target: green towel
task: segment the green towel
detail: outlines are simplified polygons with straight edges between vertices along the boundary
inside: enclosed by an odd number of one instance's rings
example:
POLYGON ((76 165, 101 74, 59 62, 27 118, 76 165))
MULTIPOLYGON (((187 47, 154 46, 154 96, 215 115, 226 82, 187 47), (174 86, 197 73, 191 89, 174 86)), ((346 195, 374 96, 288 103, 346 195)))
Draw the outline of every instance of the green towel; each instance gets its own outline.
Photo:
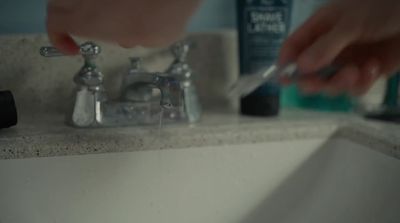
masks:
POLYGON ((384 101, 384 105, 388 108, 398 108, 399 106, 399 101, 398 103, 399 98, 400 80, 400 72, 392 77, 387 81, 387 85, 385 97, 384 101))
POLYGON ((281 102, 281 106, 284 108, 299 108, 310 109, 320 111, 345 112, 349 112, 354 108, 352 100, 349 96, 343 95, 336 97, 331 97, 320 94, 310 96, 306 96, 301 93, 297 86, 293 85, 282 89, 281 102))

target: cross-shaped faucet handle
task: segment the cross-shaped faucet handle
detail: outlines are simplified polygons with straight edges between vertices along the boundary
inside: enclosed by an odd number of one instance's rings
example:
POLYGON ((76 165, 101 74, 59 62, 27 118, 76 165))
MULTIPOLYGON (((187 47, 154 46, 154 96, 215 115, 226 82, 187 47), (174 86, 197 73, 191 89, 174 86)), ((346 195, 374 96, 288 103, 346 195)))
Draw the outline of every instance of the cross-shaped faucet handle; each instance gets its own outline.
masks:
MULTIPOLYGON (((94 57, 100 54, 101 52, 101 47, 96 44, 92 42, 86 42, 81 45, 80 46, 80 54, 85 57, 94 57)), ((45 57, 52 57, 67 56, 54 47, 43 47, 41 48, 40 49, 40 54, 45 57)))

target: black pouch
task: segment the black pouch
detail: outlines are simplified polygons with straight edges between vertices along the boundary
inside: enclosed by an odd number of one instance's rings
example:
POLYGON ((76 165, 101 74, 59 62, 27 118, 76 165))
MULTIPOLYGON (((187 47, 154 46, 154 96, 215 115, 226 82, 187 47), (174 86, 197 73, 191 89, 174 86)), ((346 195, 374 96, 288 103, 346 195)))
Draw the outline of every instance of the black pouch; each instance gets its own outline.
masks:
POLYGON ((0 129, 7 128, 11 127, 16 125, 18 120, 17 115, 17 111, 13 95, 10 91, 0 91, 0 129))

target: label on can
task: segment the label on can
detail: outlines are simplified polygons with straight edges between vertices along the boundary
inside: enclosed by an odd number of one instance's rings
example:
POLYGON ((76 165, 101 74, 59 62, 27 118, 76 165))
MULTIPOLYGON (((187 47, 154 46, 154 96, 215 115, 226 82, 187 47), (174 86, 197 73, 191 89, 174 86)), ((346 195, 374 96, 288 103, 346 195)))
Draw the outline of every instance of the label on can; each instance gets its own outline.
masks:
MULTIPOLYGON (((253 73, 274 63, 279 55, 279 51, 289 31, 291 8, 291 0, 239 0, 238 9, 240 49, 240 66, 241 74, 246 74, 253 73)), ((279 93, 279 85, 268 83, 256 91, 256 94, 261 95, 279 93)))

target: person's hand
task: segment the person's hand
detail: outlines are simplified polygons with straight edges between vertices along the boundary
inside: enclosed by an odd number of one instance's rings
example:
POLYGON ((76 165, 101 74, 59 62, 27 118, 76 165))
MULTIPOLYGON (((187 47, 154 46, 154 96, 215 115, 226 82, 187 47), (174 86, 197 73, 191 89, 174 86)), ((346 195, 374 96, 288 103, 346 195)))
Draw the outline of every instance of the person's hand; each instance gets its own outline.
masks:
POLYGON ((50 0, 48 4, 47 27, 49 39, 54 46, 64 53, 69 54, 74 54, 78 53, 78 47, 70 35, 116 43, 126 47, 133 47, 138 45, 145 46, 160 46, 168 44, 176 40, 182 36, 187 22, 189 18, 193 13, 201 0, 97 0, 50 0))
POLYGON ((306 74, 310 74, 329 64, 337 64, 343 68, 330 80, 323 80, 315 75, 311 75, 299 82, 300 88, 306 93, 313 93, 324 91, 329 94, 334 95, 345 92, 355 95, 363 95, 381 75, 388 75, 400 69, 400 0, 333 0, 318 11, 295 32, 287 39, 282 48, 279 61, 281 65, 291 62, 297 62, 301 72, 306 74))

